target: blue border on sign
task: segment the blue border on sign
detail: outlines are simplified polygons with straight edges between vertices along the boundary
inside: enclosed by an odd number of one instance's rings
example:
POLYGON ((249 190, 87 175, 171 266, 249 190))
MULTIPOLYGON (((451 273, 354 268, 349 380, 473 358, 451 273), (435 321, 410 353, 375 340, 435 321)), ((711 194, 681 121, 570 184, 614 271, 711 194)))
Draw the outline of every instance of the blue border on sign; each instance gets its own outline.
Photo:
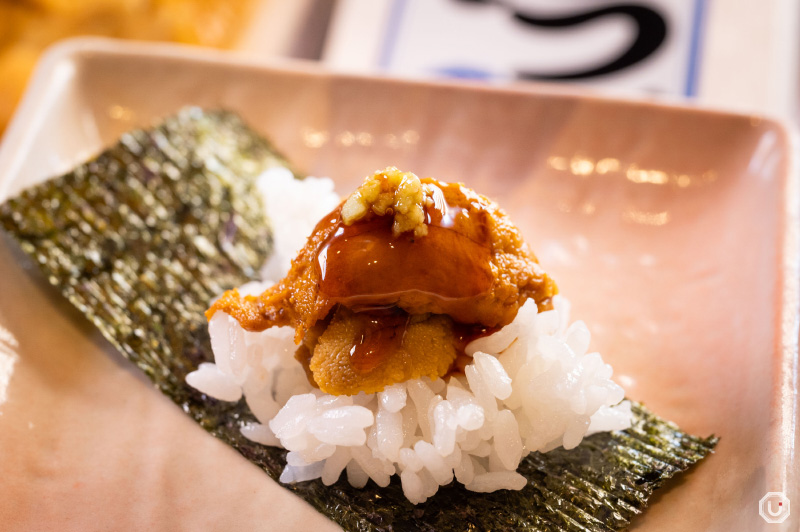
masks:
POLYGON ((393 0, 386 25, 386 33, 379 57, 378 66, 383 69, 388 69, 392 60, 397 42, 401 21, 406 8, 407 0, 393 0))
POLYGON ((700 65, 700 56, 702 41, 702 33, 705 14, 705 0, 695 0, 693 17, 693 21, 688 62, 688 70, 685 89, 685 95, 689 97, 693 97, 697 95, 698 89, 698 76, 700 65))

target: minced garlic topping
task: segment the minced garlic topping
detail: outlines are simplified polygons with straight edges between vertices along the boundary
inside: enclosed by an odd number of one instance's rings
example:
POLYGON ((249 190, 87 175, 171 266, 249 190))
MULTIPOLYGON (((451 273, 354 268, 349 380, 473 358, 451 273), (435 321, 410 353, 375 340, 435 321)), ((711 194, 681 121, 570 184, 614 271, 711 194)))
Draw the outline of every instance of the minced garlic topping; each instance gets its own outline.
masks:
POLYGON ((342 221, 348 226, 365 217, 370 210, 378 217, 393 213, 394 219, 392 229, 395 236, 408 231, 413 231, 415 236, 420 237, 427 234, 424 207, 429 200, 419 177, 410 172, 402 172, 395 167, 389 167, 368 177, 362 185, 348 197, 341 210, 342 221))

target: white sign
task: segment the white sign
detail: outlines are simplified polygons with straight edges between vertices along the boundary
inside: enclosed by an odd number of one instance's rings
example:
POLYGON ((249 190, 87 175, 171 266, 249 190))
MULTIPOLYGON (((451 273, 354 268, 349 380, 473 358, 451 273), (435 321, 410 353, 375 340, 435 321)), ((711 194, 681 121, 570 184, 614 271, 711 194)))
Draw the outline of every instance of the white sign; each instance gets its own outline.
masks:
POLYGON ((500 81, 523 80, 567 81, 642 93, 692 96, 696 91, 704 0, 653 0, 643 1, 575 0, 346 0, 339 8, 327 42, 326 61, 335 66, 365 70, 379 69, 404 76, 474 78, 500 81))
POLYGON ((587 0, 395 0, 383 35, 385 40, 380 60, 384 68, 401 74, 463 77, 508 80, 543 80, 568 81, 657 93, 693 95, 695 91, 698 50, 700 42, 702 0, 656 0, 633 2, 587 0))

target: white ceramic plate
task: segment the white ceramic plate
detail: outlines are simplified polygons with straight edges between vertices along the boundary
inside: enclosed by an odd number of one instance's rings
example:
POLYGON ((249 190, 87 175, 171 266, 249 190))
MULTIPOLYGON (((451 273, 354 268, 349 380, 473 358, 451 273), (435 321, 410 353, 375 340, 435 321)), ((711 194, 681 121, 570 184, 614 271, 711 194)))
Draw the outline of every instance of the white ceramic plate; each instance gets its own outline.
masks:
MULTIPOLYGON (((223 54, 184 48, 87 39, 62 43, 45 57, 0 148, 0 199, 82 162, 134 126, 147 125, 187 104, 234 109, 311 174, 332 176, 344 193, 375 169, 391 165, 444 180, 461 180, 504 205, 574 305, 574 317, 586 320, 593 332, 593 344, 613 366, 628 395, 696 434, 722 437, 715 455, 656 495, 648 512, 633 524, 636 530, 798 530, 796 514, 780 525, 767 525, 759 515, 759 500, 768 491, 780 491, 800 505, 795 454, 797 438, 798 184, 791 137, 781 125, 761 118, 606 99, 545 87, 507 89, 412 82, 329 74, 305 65, 258 66, 223 54)), ((0 363, 17 354, 0 417, 0 514, 4 530, 158 529, 335 530, 336 526, 194 424, 157 392, 48 286, 8 238, 0 241, 0 363)))

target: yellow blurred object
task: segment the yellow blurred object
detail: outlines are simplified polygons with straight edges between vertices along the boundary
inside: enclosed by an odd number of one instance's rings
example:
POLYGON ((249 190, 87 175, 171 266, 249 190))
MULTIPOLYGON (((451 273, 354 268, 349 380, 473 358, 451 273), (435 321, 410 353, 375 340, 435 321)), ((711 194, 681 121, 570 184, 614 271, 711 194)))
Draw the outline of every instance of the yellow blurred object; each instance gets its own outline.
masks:
POLYGON ((0 109, 0 133, 4 130, 25 87, 28 78, 41 52, 53 42, 72 36, 88 35, 145 40, 166 41, 222 48, 234 47, 254 9, 255 0, 0 0, 0 109))

